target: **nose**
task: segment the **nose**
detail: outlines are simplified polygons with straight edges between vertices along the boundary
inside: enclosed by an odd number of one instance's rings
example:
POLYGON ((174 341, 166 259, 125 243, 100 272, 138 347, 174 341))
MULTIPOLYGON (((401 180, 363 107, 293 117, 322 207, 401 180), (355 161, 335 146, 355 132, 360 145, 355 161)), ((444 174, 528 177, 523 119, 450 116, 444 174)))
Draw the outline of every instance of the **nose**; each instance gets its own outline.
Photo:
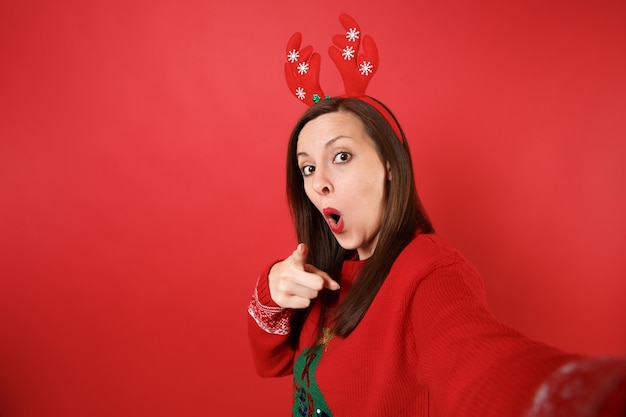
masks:
POLYGON ((329 178, 327 174, 324 170, 317 167, 313 176, 313 190, 320 195, 324 195, 329 194, 333 190, 332 183, 329 178))

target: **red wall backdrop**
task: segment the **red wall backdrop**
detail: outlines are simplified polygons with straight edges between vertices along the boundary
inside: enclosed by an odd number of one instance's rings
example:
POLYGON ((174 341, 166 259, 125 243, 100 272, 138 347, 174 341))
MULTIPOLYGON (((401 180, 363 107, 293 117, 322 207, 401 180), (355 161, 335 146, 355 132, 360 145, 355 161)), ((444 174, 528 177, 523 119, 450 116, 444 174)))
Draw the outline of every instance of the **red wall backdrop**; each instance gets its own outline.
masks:
POLYGON ((290 379, 264 380, 254 375, 246 338, 246 306, 258 272, 265 264, 289 253, 295 243, 284 196, 284 155, 288 131, 304 108, 289 95, 282 78, 285 43, 296 29, 323 54, 322 84, 330 95, 341 93, 339 77, 324 53, 339 26, 338 13, 350 12, 376 40, 381 52, 381 67, 369 90, 388 104, 398 115, 408 135, 414 157, 420 192, 439 232, 459 247, 482 270, 495 314, 531 336, 568 350, 591 354, 626 354, 626 263, 626 3, 622 1, 386 1, 363 7, 361 1, 269 2, 249 1, 21 1, 0 1, 0 413, 3 417, 288 415, 290 379))

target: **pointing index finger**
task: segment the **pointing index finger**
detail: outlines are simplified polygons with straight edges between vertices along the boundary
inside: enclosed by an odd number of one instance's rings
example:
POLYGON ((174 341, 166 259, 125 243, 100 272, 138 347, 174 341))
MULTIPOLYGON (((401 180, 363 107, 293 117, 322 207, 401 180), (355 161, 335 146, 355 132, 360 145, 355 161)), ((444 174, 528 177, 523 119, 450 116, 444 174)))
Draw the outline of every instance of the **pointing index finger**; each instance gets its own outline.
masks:
POLYGON ((324 287, 331 290, 338 290, 340 287, 338 283, 330 277, 331 276, 327 273, 310 264, 305 264, 305 271, 316 275, 322 278, 324 282, 324 287))

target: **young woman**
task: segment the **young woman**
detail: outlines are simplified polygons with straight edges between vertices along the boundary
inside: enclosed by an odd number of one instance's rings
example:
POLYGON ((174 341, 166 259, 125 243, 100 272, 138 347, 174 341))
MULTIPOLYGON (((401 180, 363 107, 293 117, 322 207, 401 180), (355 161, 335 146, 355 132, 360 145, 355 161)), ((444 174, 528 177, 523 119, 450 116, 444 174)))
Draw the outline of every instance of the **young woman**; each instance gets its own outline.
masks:
POLYGON ((249 336, 257 372, 263 376, 293 375, 293 416, 441 416, 622 416, 626 409, 626 363, 616 360, 582 358, 531 340, 494 318, 487 305, 481 277, 463 255, 436 234, 417 196, 408 146, 397 121, 383 105, 370 99, 349 97, 323 99, 304 113, 291 134, 287 159, 287 191, 300 243, 286 259, 269 266, 259 277, 249 309, 249 336))

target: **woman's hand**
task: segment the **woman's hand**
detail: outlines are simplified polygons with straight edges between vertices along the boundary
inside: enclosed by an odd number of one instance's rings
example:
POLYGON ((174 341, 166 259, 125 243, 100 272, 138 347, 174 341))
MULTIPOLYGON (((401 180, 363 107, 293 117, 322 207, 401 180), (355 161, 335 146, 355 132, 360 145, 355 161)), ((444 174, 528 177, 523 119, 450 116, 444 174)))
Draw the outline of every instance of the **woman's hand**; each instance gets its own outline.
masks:
POLYGON ((285 308, 301 309, 309 306, 312 300, 318 296, 320 291, 324 288, 335 290, 339 289, 339 284, 335 281, 325 272, 309 264, 306 264, 308 249, 306 245, 301 243, 289 257, 282 261, 275 264, 271 269, 269 273, 269 284, 270 294, 272 298, 280 307, 285 308))

